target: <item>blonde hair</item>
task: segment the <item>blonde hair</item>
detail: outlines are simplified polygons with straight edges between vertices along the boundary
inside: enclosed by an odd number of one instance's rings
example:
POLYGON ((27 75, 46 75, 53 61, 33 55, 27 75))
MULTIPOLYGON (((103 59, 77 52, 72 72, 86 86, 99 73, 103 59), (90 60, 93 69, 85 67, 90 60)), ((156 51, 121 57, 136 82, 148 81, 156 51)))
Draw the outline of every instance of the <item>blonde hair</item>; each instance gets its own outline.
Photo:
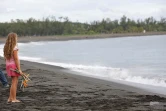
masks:
POLYGON ((12 32, 13 33, 10 33, 8 34, 6 42, 4 46, 4 55, 5 59, 9 59, 8 60, 13 56, 13 52, 14 48, 17 44, 17 34, 12 32))

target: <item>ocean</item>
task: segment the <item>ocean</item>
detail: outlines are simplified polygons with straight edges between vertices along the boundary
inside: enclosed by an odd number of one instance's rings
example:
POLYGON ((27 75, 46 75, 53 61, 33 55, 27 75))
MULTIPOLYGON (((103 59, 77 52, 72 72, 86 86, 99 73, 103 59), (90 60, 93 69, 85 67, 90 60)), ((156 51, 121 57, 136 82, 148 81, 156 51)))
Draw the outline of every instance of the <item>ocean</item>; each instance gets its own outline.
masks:
MULTIPOLYGON (((18 43, 19 51, 19 56, 21 60, 25 60, 58 66, 60 66, 69 69, 69 70, 79 72, 79 74, 96 78, 118 82, 124 84, 130 85, 145 89, 154 91, 161 94, 166 94, 166 39, 166 35, 157 35, 153 36, 148 36, 126 37, 99 39, 78 40, 60 41, 47 41, 24 43, 18 43)), ((0 44, 0 55, 3 56, 3 48, 4 44, 0 44)))

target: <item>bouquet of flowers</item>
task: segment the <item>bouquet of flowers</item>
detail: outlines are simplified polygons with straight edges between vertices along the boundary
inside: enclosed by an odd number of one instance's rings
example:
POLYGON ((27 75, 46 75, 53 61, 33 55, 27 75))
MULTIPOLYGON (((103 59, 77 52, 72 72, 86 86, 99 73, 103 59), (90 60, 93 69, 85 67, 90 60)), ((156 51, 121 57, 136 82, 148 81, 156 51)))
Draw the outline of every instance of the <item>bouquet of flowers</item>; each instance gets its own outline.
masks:
MULTIPOLYGON (((24 91, 24 87, 25 89, 28 85, 28 81, 30 81, 29 76, 29 74, 25 73, 24 73, 20 75, 22 76, 22 77, 20 89, 22 89, 23 93, 24 91)), ((10 70, 14 71, 20 74, 19 70, 17 69, 13 69, 11 68, 10 70)))

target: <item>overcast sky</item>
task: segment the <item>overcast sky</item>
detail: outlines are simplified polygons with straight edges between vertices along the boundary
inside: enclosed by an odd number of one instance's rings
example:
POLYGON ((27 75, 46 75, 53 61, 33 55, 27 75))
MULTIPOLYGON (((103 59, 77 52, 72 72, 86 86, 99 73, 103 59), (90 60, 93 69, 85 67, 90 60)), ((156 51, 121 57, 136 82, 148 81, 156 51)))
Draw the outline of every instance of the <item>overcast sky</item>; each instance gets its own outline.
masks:
POLYGON ((0 0, 0 22, 9 21, 12 19, 23 19, 25 20, 31 17, 35 18, 36 19, 41 19, 44 17, 49 17, 47 16, 51 15, 55 16, 58 20, 58 17, 63 16, 68 17, 70 21, 88 22, 96 20, 100 20, 104 18, 110 18, 111 20, 118 19, 124 15, 132 19, 143 19, 152 16, 158 20, 162 17, 166 17, 166 0, 0 0))

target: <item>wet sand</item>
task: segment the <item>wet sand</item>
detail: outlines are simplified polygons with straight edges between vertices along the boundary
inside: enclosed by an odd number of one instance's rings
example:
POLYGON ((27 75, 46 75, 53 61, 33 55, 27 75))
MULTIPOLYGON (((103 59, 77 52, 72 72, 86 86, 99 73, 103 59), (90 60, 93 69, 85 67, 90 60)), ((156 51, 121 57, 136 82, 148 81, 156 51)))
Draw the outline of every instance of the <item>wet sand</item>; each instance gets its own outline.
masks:
MULTIPOLYGON (((152 93, 141 89, 121 84, 113 82, 98 79, 77 75, 68 70, 61 67, 42 64, 25 61, 21 61, 21 67, 23 71, 30 74, 31 81, 30 81, 28 86, 23 93, 18 87, 17 98, 23 102, 19 103, 14 103, 8 104, 6 103, 9 95, 9 88, 2 88, 2 84, 0 84, 0 111, 162 111, 166 110, 166 98, 161 95, 152 93)), ((5 63, 3 59, 4 58, 0 58, 0 70, 1 68, 6 75, 5 68, 5 63)), ((25 39, 24 42, 28 42, 29 39, 25 39)), ((8 77, 9 83, 11 83, 11 79, 8 77)), ((20 80, 19 83, 20 86, 20 80)))

